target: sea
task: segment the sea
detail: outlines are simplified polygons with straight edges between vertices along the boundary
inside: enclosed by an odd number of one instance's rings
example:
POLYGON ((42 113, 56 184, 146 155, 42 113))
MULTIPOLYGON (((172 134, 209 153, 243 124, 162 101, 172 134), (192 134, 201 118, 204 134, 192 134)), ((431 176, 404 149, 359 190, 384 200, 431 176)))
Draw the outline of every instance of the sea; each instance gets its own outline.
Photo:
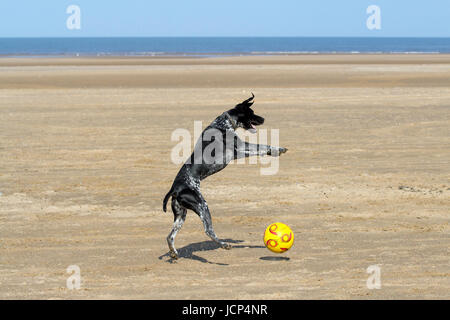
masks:
POLYGON ((424 53, 428 54, 450 53, 450 38, 432 38, 354 37, 107 37, 103 38, 0 38, 0 56, 140 56, 222 56, 245 55, 271 55, 348 53, 352 54, 365 53, 392 53, 407 54, 424 53))

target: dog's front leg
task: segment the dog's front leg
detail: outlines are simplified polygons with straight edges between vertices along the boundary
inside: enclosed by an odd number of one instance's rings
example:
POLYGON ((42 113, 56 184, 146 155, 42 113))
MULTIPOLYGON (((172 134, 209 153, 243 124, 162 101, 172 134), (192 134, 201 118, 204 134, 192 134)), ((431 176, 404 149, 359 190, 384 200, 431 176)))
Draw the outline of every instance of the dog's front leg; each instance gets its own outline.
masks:
POLYGON ((258 156, 263 156, 267 155, 278 156, 287 151, 287 148, 278 147, 274 147, 267 145, 260 144, 256 144, 240 141, 237 146, 236 151, 236 158, 238 159, 243 157, 258 156))

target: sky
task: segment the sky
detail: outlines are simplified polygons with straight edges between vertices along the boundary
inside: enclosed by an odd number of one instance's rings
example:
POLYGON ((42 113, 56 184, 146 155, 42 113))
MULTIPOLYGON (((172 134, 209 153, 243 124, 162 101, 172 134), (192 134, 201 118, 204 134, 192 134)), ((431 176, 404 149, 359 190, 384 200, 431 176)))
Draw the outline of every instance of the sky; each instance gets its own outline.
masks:
POLYGON ((125 0, 121 1, 101 0, 0 0, 0 37, 130 37, 173 36, 360 36, 393 37, 450 37, 450 0, 270 0, 142 0, 125 0), (371 4, 380 7, 381 29, 368 30, 366 21, 370 15, 365 11, 371 4), (77 5, 80 9, 80 29, 68 29, 66 23, 70 15, 65 12, 70 5, 77 5))

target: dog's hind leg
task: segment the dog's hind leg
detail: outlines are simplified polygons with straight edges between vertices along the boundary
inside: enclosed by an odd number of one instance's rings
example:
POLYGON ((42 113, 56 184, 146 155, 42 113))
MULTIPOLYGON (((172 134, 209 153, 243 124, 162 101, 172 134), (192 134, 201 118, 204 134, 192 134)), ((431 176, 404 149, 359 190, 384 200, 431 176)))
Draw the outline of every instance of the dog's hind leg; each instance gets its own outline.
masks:
POLYGON ((215 233, 212 225, 212 221, 209 209, 207 204, 205 200, 198 190, 186 189, 179 193, 177 198, 181 205, 184 207, 194 211, 200 218, 203 223, 205 232, 210 238, 221 246, 221 248, 230 249, 231 245, 220 240, 215 233))
POLYGON ((185 221, 186 217, 187 210, 185 208, 181 207, 177 200, 173 198, 172 199, 172 210, 174 215, 174 219, 173 228, 169 234, 167 238, 167 240, 169 248, 169 252, 170 256, 174 259, 178 259, 178 253, 174 245, 176 235, 183 225, 185 221))
POLYGON ((209 210, 207 206, 206 201, 205 204, 206 208, 204 210, 200 210, 198 214, 203 223, 205 232, 212 240, 219 244, 222 248, 227 249, 231 249, 231 245, 222 241, 219 240, 215 233, 213 229, 211 217, 209 210))

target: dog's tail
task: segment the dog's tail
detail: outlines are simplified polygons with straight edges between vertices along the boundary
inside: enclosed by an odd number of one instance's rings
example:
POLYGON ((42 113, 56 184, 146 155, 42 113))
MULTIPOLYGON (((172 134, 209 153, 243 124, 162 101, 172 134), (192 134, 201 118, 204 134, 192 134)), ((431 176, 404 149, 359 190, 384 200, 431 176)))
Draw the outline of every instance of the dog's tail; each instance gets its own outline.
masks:
POLYGON ((173 185, 172 187, 169 192, 168 192, 164 198, 163 203, 163 211, 166 212, 167 210, 167 203, 169 199, 173 194, 173 185))

